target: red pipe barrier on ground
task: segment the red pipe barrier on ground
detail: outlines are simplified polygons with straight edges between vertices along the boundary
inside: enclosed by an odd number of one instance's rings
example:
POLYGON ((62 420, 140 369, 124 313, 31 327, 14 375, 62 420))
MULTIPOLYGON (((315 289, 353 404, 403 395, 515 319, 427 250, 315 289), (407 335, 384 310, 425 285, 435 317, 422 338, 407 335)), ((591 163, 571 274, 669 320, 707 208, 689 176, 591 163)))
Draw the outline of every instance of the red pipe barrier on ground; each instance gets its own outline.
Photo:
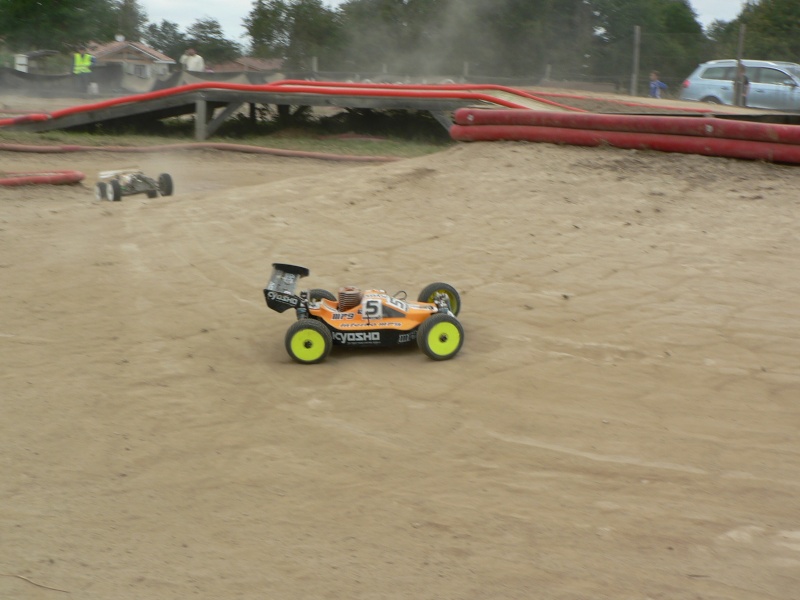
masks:
POLYGON ((77 171, 70 171, 65 171, 38 172, 22 173, 6 173, 0 174, 0 185, 5 186, 17 186, 47 184, 72 184, 81 182, 85 177, 84 173, 77 171))
POLYGON ((71 145, 47 146, 0 143, 0 151, 38 153, 60 153, 97 151, 102 152, 135 153, 160 152, 207 149, 256 154, 265 154, 278 156, 336 161, 369 162, 390 162, 400 160, 395 157, 347 155, 302 151, 225 143, 201 142, 192 143, 170 144, 137 147, 121 146, 89 146, 71 145))
POLYGON ((642 115, 592 114, 573 114, 530 111, 465 109, 458 109, 455 114, 455 124, 469 126, 506 125, 556 127, 610 131, 680 135, 723 138, 790 144, 800 144, 800 126, 753 122, 711 117, 694 117, 642 115))
POLYGON ((461 141, 525 141, 586 146, 608 145, 625 149, 653 150, 682 153, 796 164, 800 164, 800 145, 795 145, 744 140, 699 137, 695 136, 591 130, 517 125, 489 125, 475 126, 453 125, 450 131, 452 138, 461 141))

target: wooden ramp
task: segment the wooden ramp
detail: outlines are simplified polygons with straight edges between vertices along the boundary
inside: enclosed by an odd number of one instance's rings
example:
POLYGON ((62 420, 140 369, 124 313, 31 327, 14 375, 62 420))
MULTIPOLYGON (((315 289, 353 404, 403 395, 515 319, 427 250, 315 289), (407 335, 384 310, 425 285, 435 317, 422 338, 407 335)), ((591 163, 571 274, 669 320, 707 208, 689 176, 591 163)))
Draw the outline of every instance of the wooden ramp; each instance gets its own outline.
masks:
POLYGON ((453 122, 452 113, 459 108, 482 107, 570 111, 574 109, 520 90, 500 86, 426 85, 409 85, 353 84, 337 82, 311 82, 283 81, 264 85, 209 83, 196 84, 97 102, 44 114, 33 114, 0 120, 0 126, 16 130, 41 131, 76 128, 105 123, 139 122, 143 119, 158 120, 182 116, 194 116, 196 140, 204 140, 213 135, 224 121, 243 110, 248 110, 253 119, 258 105, 330 107, 360 109, 429 111, 448 131, 453 122))

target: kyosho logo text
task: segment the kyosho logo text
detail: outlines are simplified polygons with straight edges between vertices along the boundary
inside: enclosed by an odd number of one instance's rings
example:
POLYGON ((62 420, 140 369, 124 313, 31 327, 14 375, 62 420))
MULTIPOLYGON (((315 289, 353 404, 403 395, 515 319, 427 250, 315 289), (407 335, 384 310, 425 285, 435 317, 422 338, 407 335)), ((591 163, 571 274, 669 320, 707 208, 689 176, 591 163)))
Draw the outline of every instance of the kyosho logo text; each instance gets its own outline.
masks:
POLYGON ((373 332, 333 332, 333 337, 335 341, 346 344, 349 343, 357 343, 380 342, 380 333, 375 331, 373 332))
POLYGON ((297 305, 298 301, 296 297, 291 296, 278 293, 273 291, 269 291, 267 296, 271 299, 288 304, 293 306, 297 305))

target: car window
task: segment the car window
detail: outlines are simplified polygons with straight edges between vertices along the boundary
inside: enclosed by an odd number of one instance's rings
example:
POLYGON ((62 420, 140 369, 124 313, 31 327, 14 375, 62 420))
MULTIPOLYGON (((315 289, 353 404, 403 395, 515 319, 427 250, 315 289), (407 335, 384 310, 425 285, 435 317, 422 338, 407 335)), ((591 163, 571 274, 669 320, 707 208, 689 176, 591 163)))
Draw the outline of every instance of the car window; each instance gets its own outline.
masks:
POLYGON ((789 75, 777 69, 771 68, 759 68, 753 78, 757 82, 768 84, 776 84, 781 85, 788 80, 791 79, 789 75))
POLYGON ((711 79, 718 80, 731 79, 730 71, 732 71, 732 67, 719 66, 715 66, 709 68, 704 71, 701 77, 704 79, 711 79))

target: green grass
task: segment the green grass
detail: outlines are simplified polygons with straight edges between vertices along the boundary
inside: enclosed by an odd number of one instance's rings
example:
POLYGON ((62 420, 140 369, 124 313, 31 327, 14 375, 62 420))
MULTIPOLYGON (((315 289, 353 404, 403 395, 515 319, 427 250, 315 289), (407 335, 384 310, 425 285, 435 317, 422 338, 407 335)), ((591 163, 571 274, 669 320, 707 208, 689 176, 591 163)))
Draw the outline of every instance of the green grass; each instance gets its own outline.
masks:
MULTIPOLYGON (((360 156, 385 156, 407 158, 427 155, 441 151, 455 144, 441 125, 429 118, 399 114, 378 115, 362 113, 353 113, 342 117, 315 119, 293 119, 287 122, 261 121, 254 124, 244 119, 230 119, 207 142, 239 144, 270 148, 360 156)), ((172 119, 148 127, 95 127, 93 131, 58 130, 36 133, 13 131, 0 128, 0 143, 12 143, 30 145, 75 145, 96 147, 101 150, 103 146, 127 146, 136 147, 194 142, 194 125, 192 119, 172 119)))
MULTIPOLYGON (((293 132, 289 134, 240 137, 213 136, 206 141, 211 142, 250 145, 260 147, 361 156, 385 156, 407 158, 427 155, 439 152, 451 146, 454 142, 430 142, 385 138, 340 138, 306 134, 302 132, 293 132)), ((11 143, 29 145, 75 145, 97 147, 99 151, 105 146, 127 146, 134 147, 189 143, 195 141, 192 136, 167 136, 132 134, 97 134, 56 131, 37 133, 13 132, 0 130, 0 143, 11 143)))

